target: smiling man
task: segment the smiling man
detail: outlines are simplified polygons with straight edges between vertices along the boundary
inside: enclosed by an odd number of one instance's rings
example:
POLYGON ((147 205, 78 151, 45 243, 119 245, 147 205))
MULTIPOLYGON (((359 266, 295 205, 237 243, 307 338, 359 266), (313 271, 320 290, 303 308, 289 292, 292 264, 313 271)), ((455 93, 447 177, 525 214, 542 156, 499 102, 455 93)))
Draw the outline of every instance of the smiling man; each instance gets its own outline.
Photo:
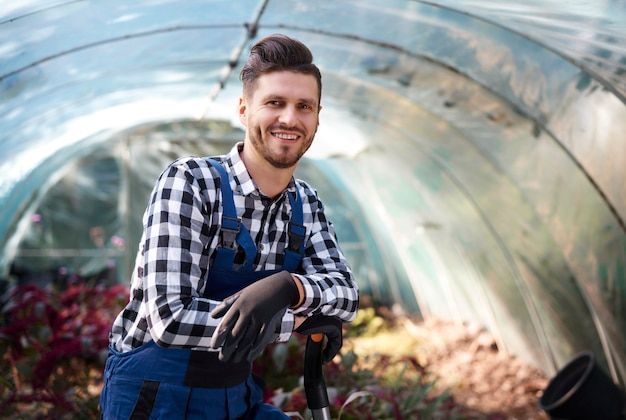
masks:
MULTIPOLYGON (((143 218, 144 229, 131 282, 130 301, 117 317, 111 330, 109 356, 105 369, 105 382, 100 401, 104 419, 180 418, 193 419, 287 419, 285 413, 262 401, 262 389, 251 373, 251 363, 269 343, 287 341, 294 330, 305 333, 315 330, 329 317, 340 323, 353 320, 358 308, 358 287, 314 188, 293 176, 297 163, 312 144, 318 126, 321 107, 321 75, 306 45, 283 35, 271 35, 255 44, 241 72, 243 94, 239 101, 239 117, 246 129, 244 141, 235 145, 227 155, 210 158, 186 157, 172 162, 158 178, 143 218)), ((341 347, 340 326, 327 333, 329 339, 324 352, 326 362, 333 358, 341 347)))

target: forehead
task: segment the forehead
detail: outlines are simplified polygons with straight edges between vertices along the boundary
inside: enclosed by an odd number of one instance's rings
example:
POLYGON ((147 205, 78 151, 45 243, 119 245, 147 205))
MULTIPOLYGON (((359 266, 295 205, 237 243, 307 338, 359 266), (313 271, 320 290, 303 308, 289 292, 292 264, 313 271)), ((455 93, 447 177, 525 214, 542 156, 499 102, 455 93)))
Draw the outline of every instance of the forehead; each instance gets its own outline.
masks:
POLYGON ((292 100, 304 100, 316 103, 319 101, 319 89, 316 78, 312 75, 289 71, 277 71, 263 74, 257 79, 255 88, 253 92, 253 98, 258 99, 274 96, 292 100))

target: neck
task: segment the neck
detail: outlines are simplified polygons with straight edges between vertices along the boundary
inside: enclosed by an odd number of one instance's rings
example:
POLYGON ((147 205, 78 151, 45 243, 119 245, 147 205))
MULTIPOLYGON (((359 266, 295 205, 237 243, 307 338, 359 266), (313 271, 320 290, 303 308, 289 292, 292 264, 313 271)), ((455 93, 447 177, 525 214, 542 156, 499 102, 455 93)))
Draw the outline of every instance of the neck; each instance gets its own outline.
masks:
POLYGON ((249 156, 246 152, 246 147, 240 155, 250 175, 262 193, 273 199, 283 192, 287 187, 292 177, 296 167, 286 168, 276 168, 267 161, 256 156, 249 156))

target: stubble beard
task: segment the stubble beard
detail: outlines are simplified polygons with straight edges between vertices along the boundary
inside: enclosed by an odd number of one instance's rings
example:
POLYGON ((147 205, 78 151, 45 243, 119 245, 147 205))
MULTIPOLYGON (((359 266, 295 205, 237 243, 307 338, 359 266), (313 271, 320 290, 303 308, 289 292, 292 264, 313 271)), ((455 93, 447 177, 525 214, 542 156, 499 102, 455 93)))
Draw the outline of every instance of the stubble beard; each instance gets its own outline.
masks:
MULTIPOLYGON (((269 163, 276 168, 281 169, 285 169, 290 168, 296 165, 312 144, 315 134, 315 133, 305 139, 305 140, 297 151, 295 155, 285 153, 278 155, 272 152, 264 140, 260 127, 257 126, 253 129, 249 130, 249 137, 253 146, 262 157, 269 163)), ((286 150, 286 145, 281 149, 286 150)))

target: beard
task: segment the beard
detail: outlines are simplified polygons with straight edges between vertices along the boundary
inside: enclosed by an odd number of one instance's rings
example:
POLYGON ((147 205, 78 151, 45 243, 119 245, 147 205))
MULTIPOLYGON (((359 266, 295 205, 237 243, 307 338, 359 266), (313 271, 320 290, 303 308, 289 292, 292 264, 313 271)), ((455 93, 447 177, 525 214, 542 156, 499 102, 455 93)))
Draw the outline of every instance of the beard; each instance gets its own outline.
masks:
MULTIPOLYGON (((269 163, 276 168, 282 169, 290 168, 296 165, 312 144, 316 132, 307 137, 305 133, 300 130, 295 130, 302 136, 298 148, 290 147, 283 145, 277 145, 272 148, 268 141, 264 138, 260 126, 256 125, 249 128, 249 135, 252 145, 261 156, 269 163)), ((271 127, 268 132, 274 131, 278 127, 271 127)))

